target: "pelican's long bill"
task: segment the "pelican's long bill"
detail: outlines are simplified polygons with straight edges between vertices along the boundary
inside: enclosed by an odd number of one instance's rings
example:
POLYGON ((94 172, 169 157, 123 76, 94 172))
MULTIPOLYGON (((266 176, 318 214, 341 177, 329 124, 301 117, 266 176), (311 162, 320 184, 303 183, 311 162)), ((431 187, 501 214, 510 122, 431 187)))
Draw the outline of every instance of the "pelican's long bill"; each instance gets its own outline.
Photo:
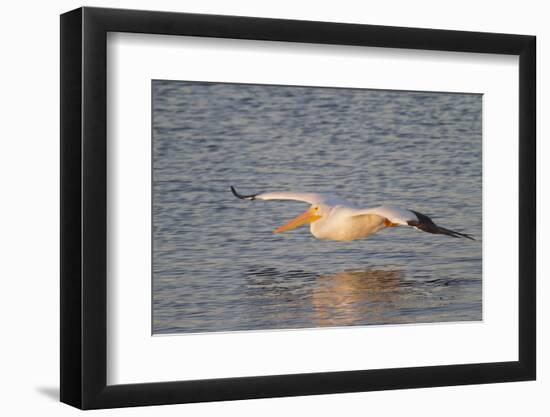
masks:
POLYGON ((272 232, 279 233, 294 229, 302 225, 311 223, 321 218, 322 216, 317 215, 316 211, 312 207, 302 214, 291 220, 287 223, 279 227, 272 232))

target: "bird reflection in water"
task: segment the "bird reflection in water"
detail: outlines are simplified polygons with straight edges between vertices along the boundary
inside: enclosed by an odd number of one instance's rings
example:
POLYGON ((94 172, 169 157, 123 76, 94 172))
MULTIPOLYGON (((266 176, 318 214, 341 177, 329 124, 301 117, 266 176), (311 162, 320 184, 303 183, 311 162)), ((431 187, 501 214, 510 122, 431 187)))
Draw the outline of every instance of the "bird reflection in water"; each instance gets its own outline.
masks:
POLYGON ((370 269, 355 271, 344 271, 333 274, 320 275, 303 271, 280 271, 275 268, 263 268, 248 272, 247 299, 253 302, 259 315, 268 320, 272 319, 274 325, 280 329, 282 317, 293 327, 334 327, 356 325, 402 323, 410 321, 403 316, 403 309, 418 308, 423 302, 406 278, 404 271, 396 270, 370 269))
POLYGON ((382 323, 392 323, 400 321, 396 314, 403 306, 403 302, 410 297, 410 286, 404 278, 404 272, 397 270, 374 270, 345 271, 334 274, 319 276, 312 293, 312 301, 315 311, 316 326, 339 326, 382 323))

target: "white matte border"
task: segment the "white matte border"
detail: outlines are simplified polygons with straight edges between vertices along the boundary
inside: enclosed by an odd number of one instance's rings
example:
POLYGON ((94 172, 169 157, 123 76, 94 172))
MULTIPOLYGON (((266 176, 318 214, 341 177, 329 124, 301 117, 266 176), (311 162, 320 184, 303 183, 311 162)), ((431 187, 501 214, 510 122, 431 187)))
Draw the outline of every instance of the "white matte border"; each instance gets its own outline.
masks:
POLYGON ((110 33, 107 40, 108 62, 108 361, 107 384, 154 382, 228 377, 505 361, 518 361, 518 56, 405 50, 151 35, 110 33), (151 79, 162 79, 367 88, 483 93, 483 322, 358 327, 283 331, 259 331, 151 337, 151 79))

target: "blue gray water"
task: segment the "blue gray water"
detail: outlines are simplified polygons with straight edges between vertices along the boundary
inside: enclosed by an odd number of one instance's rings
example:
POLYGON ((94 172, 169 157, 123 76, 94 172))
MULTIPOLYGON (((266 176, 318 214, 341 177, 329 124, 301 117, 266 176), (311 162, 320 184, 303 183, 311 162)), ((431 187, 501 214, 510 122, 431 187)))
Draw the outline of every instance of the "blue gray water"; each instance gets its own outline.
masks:
POLYGON ((169 333, 304 328, 335 326, 482 320, 482 96, 473 94, 460 94, 165 81, 153 81, 153 334, 169 333), (271 231, 308 208, 300 202, 236 200, 228 189, 231 184, 243 193, 282 190, 333 192, 367 207, 385 204, 408 208, 427 214, 439 225, 474 235, 477 241, 434 235, 403 227, 386 229, 366 239, 349 242, 319 241, 310 234, 307 226, 279 235, 271 231))

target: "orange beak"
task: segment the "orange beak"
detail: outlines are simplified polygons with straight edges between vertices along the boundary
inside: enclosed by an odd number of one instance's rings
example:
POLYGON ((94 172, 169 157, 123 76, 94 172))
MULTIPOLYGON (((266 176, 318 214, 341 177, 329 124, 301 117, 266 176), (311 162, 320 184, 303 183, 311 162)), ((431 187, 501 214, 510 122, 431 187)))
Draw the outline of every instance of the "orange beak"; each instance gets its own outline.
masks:
POLYGON ((294 229, 302 225, 311 223, 321 218, 322 216, 317 215, 314 209, 310 208, 304 213, 293 219, 287 223, 281 226, 273 231, 275 233, 279 233, 294 229))

